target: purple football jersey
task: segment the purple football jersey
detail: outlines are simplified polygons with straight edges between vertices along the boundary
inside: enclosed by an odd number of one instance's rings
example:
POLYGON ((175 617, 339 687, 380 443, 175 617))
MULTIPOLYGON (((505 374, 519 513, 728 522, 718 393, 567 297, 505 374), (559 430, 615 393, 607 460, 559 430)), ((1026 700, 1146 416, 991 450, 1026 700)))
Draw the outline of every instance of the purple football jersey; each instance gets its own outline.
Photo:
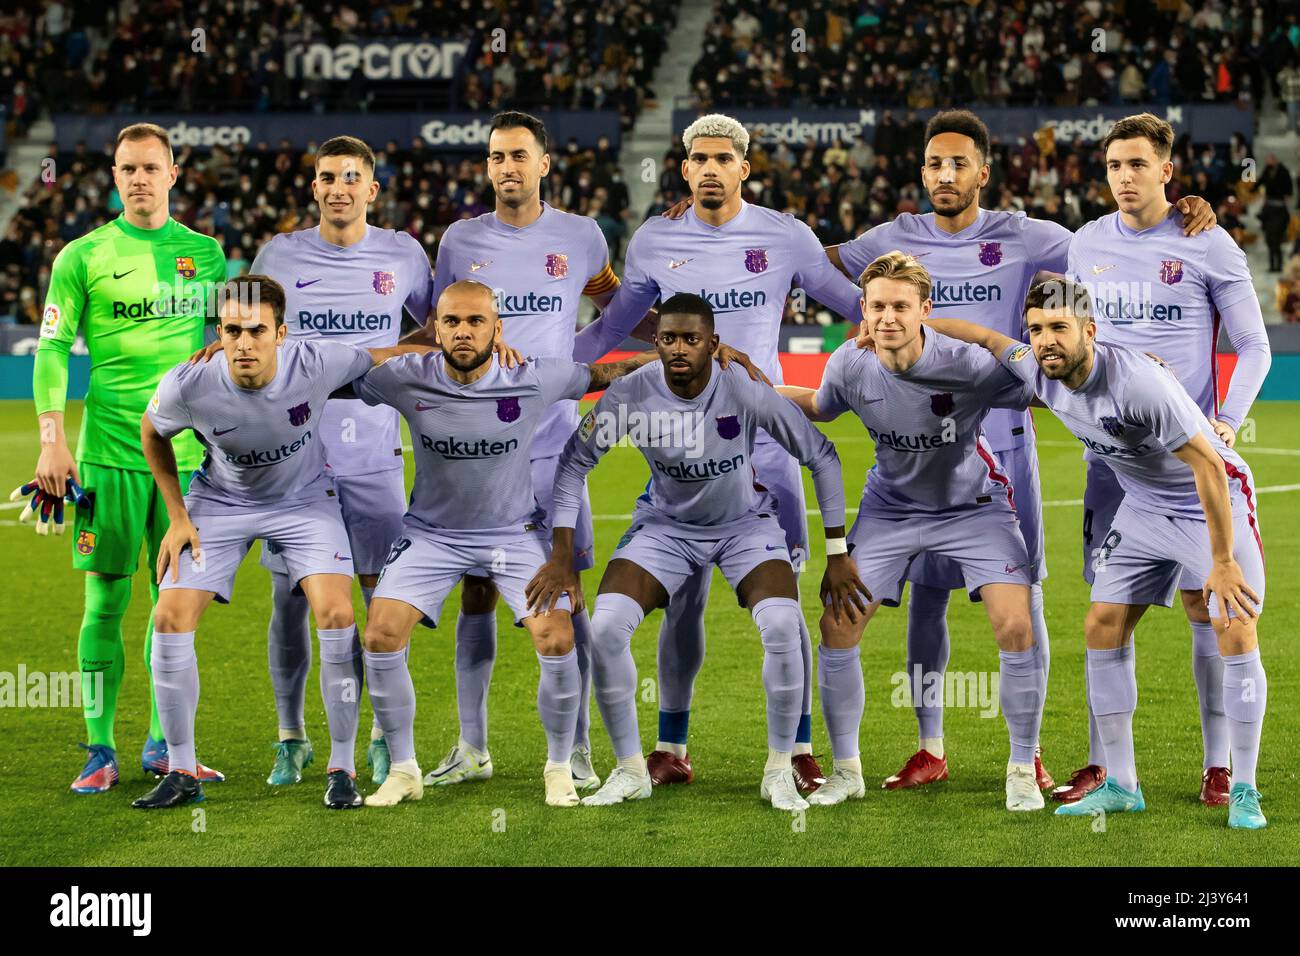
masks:
POLYGON ((368 350, 337 342, 287 341, 278 351, 276 372, 271 381, 260 389, 246 389, 235 384, 224 357, 193 365, 186 363, 173 368, 163 378, 146 411, 159 435, 169 437, 191 428, 207 451, 203 464, 194 475, 186 501, 191 513, 226 513, 301 505, 333 493, 333 480, 327 475, 326 450, 318 434, 329 394, 365 373, 373 364, 368 350))
POLYGON ((826 527, 844 525, 844 498, 840 462, 833 446, 794 405, 765 384, 753 381, 736 365, 723 369, 711 364, 710 381, 695 399, 683 399, 668 389, 662 365, 656 361, 611 384, 569 440, 562 455, 555 483, 555 525, 573 528, 582 499, 582 480, 604 454, 625 437, 641 452, 650 467, 650 482, 636 503, 633 520, 665 523, 679 534, 696 538, 722 538, 748 527, 743 523, 759 511, 776 509, 776 499, 756 482, 752 461, 755 438, 761 429, 811 471, 826 527))
MULTIPOLYGON (((259 251, 250 271, 271 276, 284 287, 286 298, 285 322, 291 339, 332 341, 370 348, 392 347, 399 340, 403 308, 421 325, 429 315, 432 280, 428 259, 420 243, 407 233, 369 226, 364 237, 352 246, 338 247, 321 238, 319 227, 277 235, 259 251)), ((403 468, 397 414, 388 408, 371 409, 356 401, 333 401, 326 405, 317 426, 334 474, 349 476, 403 468)))
POLYGON ((921 358, 906 372, 896 373, 884 368, 876 354, 847 341, 829 358, 816 399, 819 412, 835 414, 851 411, 864 423, 875 446, 875 464, 868 470, 860 511, 878 516, 898 518, 979 508, 1014 508, 1012 488, 996 462, 980 444, 981 422, 991 407, 1025 409, 1034 395, 1031 388, 1003 369, 987 351, 925 329, 921 358))
POLYGON ((432 530, 483 533, 499 529, 517 533, 525 523, 546 519, 537 504, 531 479, 530 450, 535 435, 550 408, 560 400, 578 400, 590 386, 590 367, 559 358, 534 358, 513 369, 502 369, 493 358, 486 375, 466 386, 448 377, 441 352, 400 355, 373 369, 353 385, 356 392, 366 403, 393 405, 406 419, 411 431, 416 471, 408 515, 432 530))
MULTIPOLYGON (((980 210, 974 223, 954 235, 937 227, 935 214, 903 214, 889 222, 875 226, 857 238, 838 247, 841 261, 851 274, 857 276, 878 256, 897 250, 916 257, 932 276, 933 315, 937 318, 952 317, 975 322, 1017 339, 1024 340, 1023 301, 1038 272, 1065 273, 1071 232, 1054 222, 1029 218, 1022 212, 980 210)), ((1033 440, 1033 425, 1027 410, 992 410, 982 426, 994 451, 1017 448, 1033 440)))
MULTIPOLYGON (((524 229, 508 225, 492 213, 453 223, 442 237, 437 254, 433 294, 434 305, 444 289, 454 282, 471 278, 494 289, 506 343, 526 356, 572 359, 579 310, 585 285, 609 266, 608 247, 595 220, 557 210, 543 202, 543 213, 524 229)), ((563 400, 547 413, 533 440, 532 458, 557 456, 578 422, 578 404, 563 400)))
POLYGON ((655 217, 642 224, 629 243, 621 286, 600 318, 579 333, 575 358, 592 362, 620 344, 656 302, 678 293, 695 293, 708 301, 714 310, 716 331, 722 341, 748 354, 774 384, 784 382, 778 354, 782 314, 792 286, 802 287, 810 296, 855 322, 860 315, 860 290, 832 265, 812 230, 793 216, 743 202, 739 214, 718 228, 702 222, 693 206, 678 220, 655 217))
MULTIPOLYGON (((1076 233, 1070 246, 1069 275, 1087 287, 1093 299, 1099 340, 1157 355, 1169 364, 1200 410, 1209 417, 1218 413, 1216 348, 1220 313, 1256 296, 1245 255, 1224 229, 1215 228, 1190 238, 1183 235, 1181 215, 1172 206, 1167 217, 1154 227, 1138 232, 1123 224, 1118 211, 1087 224, 1076 233)), ((1259 389, 1256 381, 1244 403, 1243 416, 1259 389)), ((1265 335, 1262 319, 1254 308, 1256 334, 1265 335)))
POLYGON ((1111 467, 1124 493, 1125 502, 1159 515, 1205 519, 1191 468, 1172 454, 1198 433, 1204 434, 1224 462, 1234 513, 1246 514, 1254 484, 1244 459, 1222 442, 1205 416, 1172 372, 1139 351, 1099 342, 1095 346, 1095 363, 1088 377, 1076 391, 1042 373, 1029 346, 1008 346, 1001 358, 1002 364, 1034 389, 1037 395, 1089 452, 1111 467))

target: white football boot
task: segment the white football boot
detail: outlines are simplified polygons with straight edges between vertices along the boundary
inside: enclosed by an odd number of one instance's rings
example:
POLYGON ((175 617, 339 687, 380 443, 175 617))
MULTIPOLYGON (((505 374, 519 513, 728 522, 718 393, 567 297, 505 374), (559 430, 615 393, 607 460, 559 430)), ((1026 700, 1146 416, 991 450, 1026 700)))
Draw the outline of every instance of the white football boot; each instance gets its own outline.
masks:
POLYGON ((469 781, 490 779, 493 774, 493 764, 489 753, 473 747, 461 739, 457 743, 440 763, 424 777, 424 784, 434 786, 450 785, 469 781))
POLYGON ((652 782, 648 771, 640 774, 627 767, 615 766, 603 786, 596 792, 582 799, 582 804, 590 806, 607 806, 627 801, 649 798, 652 794, 652 782))
POLYGON ((1006 808, 1010 811, 1027 811, 1043 809, 1046 803, 1037 785, 1037 776, 1033 763, 1025 764, 1008 763, 1006 775, 1006 808))
POLYGON ((835 805, 850 799, 860 799, 865 797, 865 786, 862 774, 843 768, 836 768, 819 788, 808 796, 808 803, 812 805, 835 805))
POLYGON ((368 807, 383 807, 394 806, 406 800, 418 801, 423 797, 424 787, 417 769, 413 774, 392 766, 384 782, 377 791, 365 797, 364 804, 368 807))
POLYGON ((570 759, 571 773, 576 789, 582 791, 595 789, 601 785, 601 779, 594 771, 591 758, 591 752, 589 747, 575 746, 570 759))
POLYGON ((799 795, 794 779, 792 768, 786 767, 782 769, 764 771, 759 793, 762 799, 769 800, 774 808, 785 811, 800 811, 808 808, 810 804, 799 795))
POLYGON ((544 770, 545 796, 545 801, 549 806, 568 807, 577 806, 580 801, 574 786, 570 765, 566 763, 552 763, 548 761, 544 770))

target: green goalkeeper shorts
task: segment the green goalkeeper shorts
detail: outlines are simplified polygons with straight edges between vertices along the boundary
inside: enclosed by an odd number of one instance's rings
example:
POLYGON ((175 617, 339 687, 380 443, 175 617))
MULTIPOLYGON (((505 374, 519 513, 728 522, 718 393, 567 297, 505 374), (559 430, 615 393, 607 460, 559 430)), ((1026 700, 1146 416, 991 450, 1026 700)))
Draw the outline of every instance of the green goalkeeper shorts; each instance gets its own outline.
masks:
MULTIPOLYGON (((122 469, 90 463, 77 463, 82 487, 93 500, 90 508, 76 508, 72 539, 74 569, 108 575, 133 575, 137 569, 142 544, 146 546, 151 569, 156 563, 159 545, 169 525, 166 507, 150 473, 122 469)), ((181 475, 182 493, 187 492, 192 473, 187 471, 181 475)))

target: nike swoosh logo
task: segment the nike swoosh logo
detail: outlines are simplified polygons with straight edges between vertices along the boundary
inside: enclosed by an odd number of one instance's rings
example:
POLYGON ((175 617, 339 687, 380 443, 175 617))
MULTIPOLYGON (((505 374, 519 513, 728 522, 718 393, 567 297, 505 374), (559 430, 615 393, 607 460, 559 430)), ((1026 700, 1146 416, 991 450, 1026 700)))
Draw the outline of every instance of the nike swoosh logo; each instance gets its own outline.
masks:
POLYGON ((434 772, 432 776, 440 777, 445 775, 455 769, 460 765, 462 761, 458 761, 446 770, 441 773, 434 772))
POLYGON ((122 273, 113 272, 113 277, 115 280, 120 279, 132 273, 138 269, 132 269, 122 273))
POLYGON ((306 282, 304 282, 300 279, 296 281, 296 288, 300 289, 314 284, 320 281, 320 279, 311 280, 306 282))
POLYGON ((669 260, 669 269, 675 269, 692 261, 694 261, 690 258, 687 259, 679 260, 669 260))
POLYGON ((214 429, 213 434, 215 436, 220 436, 230 432, 237 429, 240 426, 236 426, 224 430, 214 429))
POLYGON ((434 409, 435 406, 429 405, 425 405, 418 401, 415 404, 415 409, 418 411, 426 411, 434 409))
POLYGON ((1098 275, 1116 267, 1115 263, 1110 265, 1100 267, 1095 264, 1092 268, 1093 275, 1098 275))
POLYGON ((474 262, 470 264, 469 268, 471 272, 476 272, 485 267, 491 264, 490 260, 485 262, 474 262))

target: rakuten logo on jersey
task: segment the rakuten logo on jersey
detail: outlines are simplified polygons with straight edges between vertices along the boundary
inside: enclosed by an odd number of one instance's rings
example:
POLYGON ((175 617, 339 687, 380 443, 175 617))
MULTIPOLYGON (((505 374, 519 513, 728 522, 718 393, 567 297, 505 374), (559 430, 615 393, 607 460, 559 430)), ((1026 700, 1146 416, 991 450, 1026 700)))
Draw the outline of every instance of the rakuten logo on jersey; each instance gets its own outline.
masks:
POLYGON ((269 450, 254 450, 237 454, 225 452, 225 460, 230 464, 247 468, 255 468, 264 467, 281 463, 287 460, 300 450, 305 447, 312 437, 312 431, 307 431, 298 439, 291 443, 287 443, 269 450))
POLYGON ((385 313, 367 313, 361 310, 350 313, 338 312, 331 310, 320 313, 313 313, 308 310, 299 310, 298 315, 298 332, 314 332, 324 335, 341 335, 362 332, 370 332, 389 329, 393 324, 393 316, 385 313))
POLYGON ((1085 436, 1076 436, 1089 450, 1105 457, 1130 458, 1142 457, 1150 451, 1151 447, 1144 442, 1132 447, 1113 445, 1098 441, 1085 436))
POLYGON ((113 300, 113 318, 118 319, 129 319, 135 321, 145 321, 207 314, 206 298, 202 296, 187 298, 179 298, 171 297, 152 299, 143 298, 137 301, 129 302, 113 300))
POLYGON ((1002 298, 1002 291, 999 285, 990 283, 986 284, 973 283, 969 281, 961 283, 947 283, 936 279, 933 284, 931 298, 934 305, 959 305, 976 303, 999 302, 1002 298))
POLYGON ((921 452, 939 449, 956 442, 956 433, 955 422, 951 419, 946 419, 943 429, 938 434, 906 434, 891 430, 887 432, 879 431, 867 425, 869 435, 876 444, 902 452, 921 452))
POLYGON ((562 312, 564 305, 562 295, 539 295, 534 292, 522 294, 510 294, 501 289, 494 289, 494 296, 499 317, 503 319, 527 315, 549 314, 562 312))
POLYGON ((678 481, 687 483, 716 480, 741 468, 745 460, 743 454, 738 454, 729 459, 710 459, 698 462, 665 463, 656 459, 652 459, 656 472, 678 481))
POLYGON ((420 438, 422 447, 439 455, 447 460, 476 460, 500 457, 515 451, 519 444, 518 439, 509 439, 505 441, 497 441, 486 439, 468 440, 451 437, 434 439, 422 434, 420 438))
POLYGON ((762 289, 753 291, 732 289, 714 292, 702 289, 698 294, 711 305, 715 314, 740 311, 762 307, 766 304, 766 294, 762 289))
POLYGON ((252 138, 250 129, 246 126, 240 125, 233 126, 215 125, 194 126, 182 121, 168 129, 173 147, 185 146, 198 147, 218 145, 227 146, 250 142, 252 138))

